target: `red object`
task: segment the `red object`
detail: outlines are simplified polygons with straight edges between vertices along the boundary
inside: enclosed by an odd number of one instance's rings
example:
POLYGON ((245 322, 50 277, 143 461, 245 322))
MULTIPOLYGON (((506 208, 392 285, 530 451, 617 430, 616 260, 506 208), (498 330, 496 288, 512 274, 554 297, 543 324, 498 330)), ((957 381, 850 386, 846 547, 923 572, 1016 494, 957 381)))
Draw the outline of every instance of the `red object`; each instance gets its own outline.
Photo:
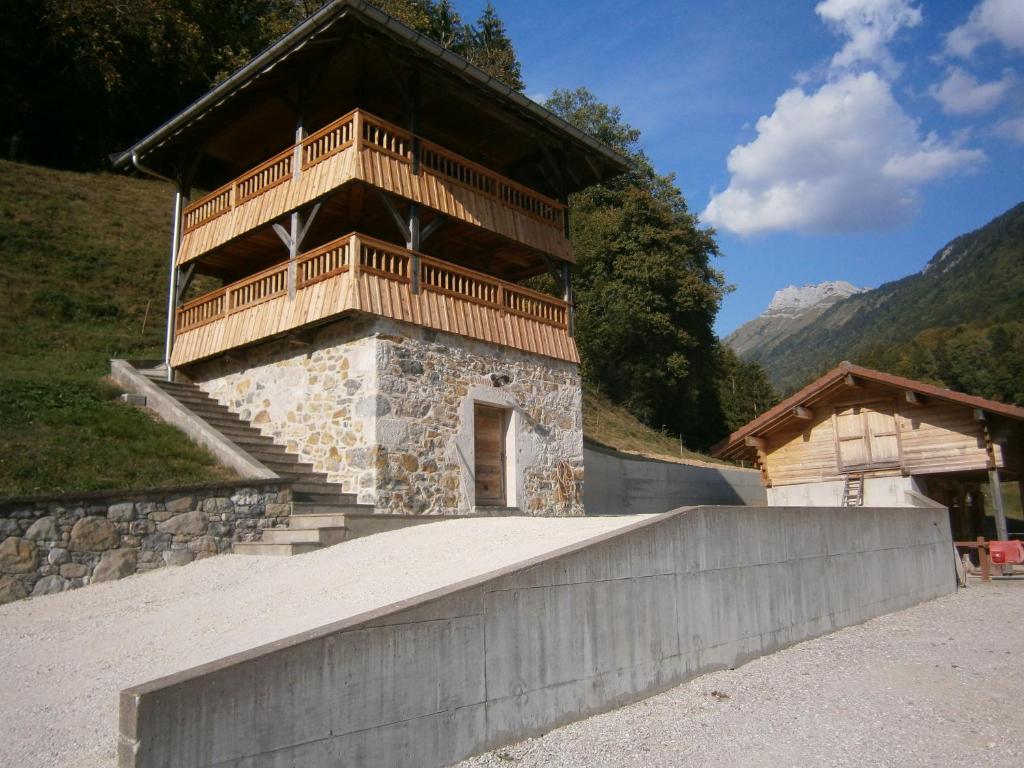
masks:
POLYGON ((1012 540, 1008 541, 989 541, 989 548, 991 560, 993 564, 1024 564, 1024 544, 1019 540, 1012 540))

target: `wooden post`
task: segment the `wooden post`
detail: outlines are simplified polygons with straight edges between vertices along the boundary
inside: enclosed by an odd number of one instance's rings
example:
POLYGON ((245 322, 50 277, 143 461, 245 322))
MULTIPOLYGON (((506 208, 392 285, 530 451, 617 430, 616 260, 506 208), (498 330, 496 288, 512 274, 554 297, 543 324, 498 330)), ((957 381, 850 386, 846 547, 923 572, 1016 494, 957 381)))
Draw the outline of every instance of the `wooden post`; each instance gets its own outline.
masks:
POLYGON ((988 546, 983 536, 978 536, 977 541, 979 556, 979 562, 981 570, 981 581, 986 582, 991 581, 990 568, 990 563, 988 546))
POLYGON ((174 343, 177 309, 179 303, 177 286, 179 271, 177 264, 182 236, 183 211, 188 201, 188 192, 180 183, 175 192, 172 226, 172 239, 171 248, 167 316, 167 322, 165 334, 165 353, 164 360, 166 371, 166 381, 173 382, 173 371, 171 365, 171 357, 174 343))
POLYGON ((570 337, 574 336, 575 314, 575 310, 573 301, 572 284, 572 271, 571 266, 567 263, 563 263, 562 268, 562 278, 563 298, 567 305, 567 332, 570 337))
MULTIPOLYGON (((287 287, 289 300, 294 300, 297 287, 297 265, 296 260, 299 252, 303 230, 303 222, 298 210, 291 212, 290 221, 290 236, 288 244, 289 252, 289 263, 287 273, 287 287)), ((306 138, 307 133, 304 124, 304 115, 300 112, 296 125, 294 149, 292 164, 292 181, 297 181, 301 176, 302 141, 306 138)))
POLYGON ((992 467, 989 471, 989 475, 990 487, 993 499, 994 514, 997 539, 1003 541, 1007 540, 1007 526, 1003 501, 1000 476, 998 468, 992 467))
POLYGON ((350 241, 350 270, 354 280, 358 280, 361 270, 361 243, 357 234, 352 234, 350 241))
POLYGON ((416 294, 420 293, 420 257, 419 253, 421 244, 420 209, 417 203, 409 202, 408 239, 406 246, 412 253, 410 266, 411 274, 411 293, 416 294))

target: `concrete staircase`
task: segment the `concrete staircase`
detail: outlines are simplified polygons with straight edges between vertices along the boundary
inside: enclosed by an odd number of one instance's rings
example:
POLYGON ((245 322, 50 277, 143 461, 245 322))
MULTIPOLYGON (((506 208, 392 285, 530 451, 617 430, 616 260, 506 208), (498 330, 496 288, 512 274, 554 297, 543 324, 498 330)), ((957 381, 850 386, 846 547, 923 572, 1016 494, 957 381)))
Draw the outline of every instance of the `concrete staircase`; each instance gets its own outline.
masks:
POLYGON ((373 518, 372 507, 358 504, 355 495, 341 492, 339 485, 328 483, 326 475, 316 472, 310 464, 301 461, 194 385, 168 382, 159 377, 158 372, 146 372, 148 377, 158 388, 267 468, 283 477, 294 478, 292 485, 293 507, 288 529, 264 529, 261 542, 237 542, 233 548, 234 553, 285 556, 306 553, 362 535, 388 529, 387 522, 381 527, 365 523, 362 518, 373 518))

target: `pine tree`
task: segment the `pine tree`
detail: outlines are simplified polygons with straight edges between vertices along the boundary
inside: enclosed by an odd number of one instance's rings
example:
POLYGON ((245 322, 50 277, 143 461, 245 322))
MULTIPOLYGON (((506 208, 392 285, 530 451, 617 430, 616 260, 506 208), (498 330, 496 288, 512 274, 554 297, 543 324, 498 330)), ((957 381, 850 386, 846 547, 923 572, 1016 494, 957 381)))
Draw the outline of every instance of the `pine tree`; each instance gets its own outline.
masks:
POLYGON ((507 34, 504 23, 498 16, 493 4, 489 1, 476 24, 466 29, 467 37, 463 54, 469 61, 492 76, 504 82, 516 90, 522 91, 525 86, 522 80, 521 68, 512 43, 507 34))

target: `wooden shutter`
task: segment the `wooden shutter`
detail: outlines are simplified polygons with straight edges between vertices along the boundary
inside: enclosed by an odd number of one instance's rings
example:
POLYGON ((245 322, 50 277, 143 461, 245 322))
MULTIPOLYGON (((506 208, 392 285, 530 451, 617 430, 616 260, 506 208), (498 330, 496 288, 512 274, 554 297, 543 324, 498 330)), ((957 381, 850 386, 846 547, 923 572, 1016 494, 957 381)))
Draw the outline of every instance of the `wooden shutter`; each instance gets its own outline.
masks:
POLYGON ((899 442, 899 436, 892 406, 884 403, 879 403, 865 407, 870 463, 888 465, 898 464, 900 455, 899 442))
POLYGON ((851 406, 835 409, 835 423, 839 464, 840 468, 863 466, 868 463, 868 457, 864 429, 864 424, 860 406, 851 406))

